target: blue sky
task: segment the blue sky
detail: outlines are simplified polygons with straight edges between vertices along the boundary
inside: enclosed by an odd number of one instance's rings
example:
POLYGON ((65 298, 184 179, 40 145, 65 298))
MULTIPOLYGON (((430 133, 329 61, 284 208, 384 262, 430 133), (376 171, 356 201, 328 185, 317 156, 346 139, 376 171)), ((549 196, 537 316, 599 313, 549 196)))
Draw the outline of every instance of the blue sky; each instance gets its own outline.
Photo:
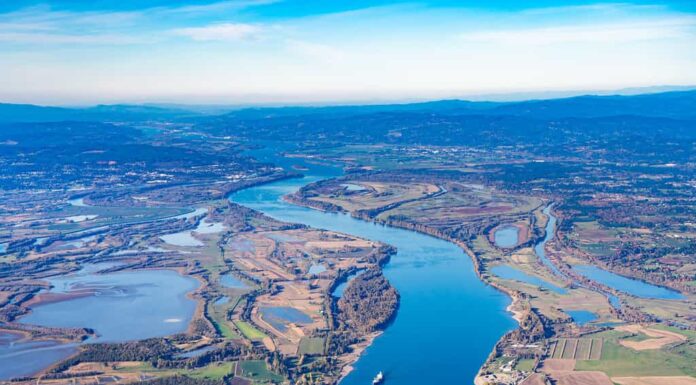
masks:
POLYGON ((381 1, 207 0, 141 0, 45 1, 15 0, 0 3, 0 101, 65 105, 126 102, 222 103, 228 104, 366 102, 465 97, 473 95, 580 90, 604 90, 665 85, 696 85, 696 1, 610 3, 582 1, 428 1, 406 2, 381 1))

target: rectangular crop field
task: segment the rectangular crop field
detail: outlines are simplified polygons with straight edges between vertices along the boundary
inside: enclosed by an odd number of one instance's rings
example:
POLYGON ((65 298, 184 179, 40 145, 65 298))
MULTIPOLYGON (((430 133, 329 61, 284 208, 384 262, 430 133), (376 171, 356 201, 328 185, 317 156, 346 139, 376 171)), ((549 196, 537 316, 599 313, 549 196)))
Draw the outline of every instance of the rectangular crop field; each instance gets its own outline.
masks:
POLYGON ((310 355, 322 355, 324 352, 324 338, 320 337, 303 337, 300 342, 298 350, 298 354, 303 355, 303 354, 310 355))
POLYGON ((593 338, 591 347, 589 359, 592 360, 597 360, 601 359, 603 346, 603 339, 599 338, 593 338))
POLYGON ((576 350, 578 341, 577 339, 568 339, 566 342, 564 351, 561 358, 566 359, 575 359, 576 350))
POLYGON ((561 338, 551 344, 549 352, 549 357, 557 359, 593 360, 600 359, 602 347, 602 338, 561 338))

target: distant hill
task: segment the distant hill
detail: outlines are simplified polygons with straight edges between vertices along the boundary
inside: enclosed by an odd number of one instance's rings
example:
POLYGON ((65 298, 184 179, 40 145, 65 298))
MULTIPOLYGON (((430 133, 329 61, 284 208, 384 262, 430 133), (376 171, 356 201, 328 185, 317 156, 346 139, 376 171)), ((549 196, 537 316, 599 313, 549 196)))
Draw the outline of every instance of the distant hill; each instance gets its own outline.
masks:
POLYGON ((590 118, 628 115, 696 120, 696 90, 624 96, 595 96, 591 95, 547 100, 533 100, 518 102, 478 102, 462 100, 445 100, 417 103, 370 105, 351 105, 316 107, 265 107, 236 109, 232 107, 216 106, 156 105, 102 105, 85 108, 67 108, 49 107, 21 104, 0 104, 0 122, 34 122, 77 121, 130 121, 186 119, 210 119, 210 115, 218 115, 214 119, 249 120, 272 118, 309 116, 328 118, 343 118, 356 115, 363 115, 379 113, 430 113, 440 115, 474 115, 515 116, 539 119, 572 118, 590 118))
POLYGON ((80 121, 100 122, 109 121, 138 121, 168 119, 173 119, 199 115, 195 112, 173 108, 167 108, 139 105, 101 105, 84 108, 71 108, 49 107, 26 104, 0 104, 0 123, 41 122, 80 121))
POLYGON ((509 103, 496 107, 492 112, 503 115, 528 116, 538 118, 584 117, 600 117, 626 115, 696 119, 696 91, 679 91, 654 94, 648 94, 629 96, 583 96, 559 99, 543 100, 509 103))
POLYGON ((420 103, 400 104, 344 106, 312 107, 250 108, 230 112, 227 117, 239 119, 255 119, 267 117, 284 117, 309 115, 340 116, 366 114, 381 112, 428 112, 447 115, 498 115, 521 116, 543 119, 554 118, 584 118, 628 115, 690 119, 696 119, 696 90, 625 96, 616 95, 608 96, 598 96, 592 95, 555 99, 514 102, 479 102, 460 100, 446 100, 420 103))

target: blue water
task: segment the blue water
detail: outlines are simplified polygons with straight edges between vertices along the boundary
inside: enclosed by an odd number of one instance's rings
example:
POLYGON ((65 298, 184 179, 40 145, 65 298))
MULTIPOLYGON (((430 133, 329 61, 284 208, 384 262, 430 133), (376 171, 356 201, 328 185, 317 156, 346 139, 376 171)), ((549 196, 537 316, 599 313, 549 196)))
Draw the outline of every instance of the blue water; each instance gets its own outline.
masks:
POLYGON ((643 298, 664 299, 669 299, 676 300, 685 298, 681 293, 662 287, 657 286, 638 280, 629 278, 604 270, 592 265, 577 265, 572 268, 592 280, 596 281, 619 291, 643 298))
POLYGON ((203 347, 186 352, 178 354, 174 357, 179 358, 188 358, 197 357, 209 351, 215 350, 215 346, 206 346, 204 347, 203 347))
POLYGON ((308 324, 312 322, 312 318, 308 315, 294 308, 288 307, 270 307, 262 306, 259 310, 263 320, 264 320, 273 326, 273 327, 282 332, 286 331, 288 323, 303 324, 308 324))
POLYGON ((568 291, 537 277, 524 273, 524 272, 507 265, 499 265, 491 268, 491 272, 497 276, 504 279, 515 280, 526 283, 541 287, 559 294, 566 294, 568 291))
POLYGON ((610 303, 610 305, 616 309, 620 309, 621 307, 621 303, 620 299, 616 296, 611 294, 608 294, 608 299, 610 303))
POLYGON ((595 320, 599 317, 594 313, 589 311, 583 310, 562 310, 570 316, 577 325, 582 326, 595 320))
POLYGON ((229 297, 225 296, 223 296, 214 301, 214 305, 218 306, 221 305, 227 304, 229 301, 229 297))
POLYGON ((554 236, 557 219, 551 213, 552 205, 548 205, 542 212, 547 215, 548 219, 545 229, 545 236, 542 241, 535 245, 534 249, 535 253, 539 258, 542 262, 545 265, 555 274, 560 277, 568 278, 565 274, 560 271, 546 256, 545 251, 545 246, 547 242, 551 240, 554 236))
POLYGON ((319 274, 326 271, 326 267, 324 265, 320 264, 312 264, 308 270, 309 275, 310 274, 319 274))
POLYGON ((504 248, 509 248, 513 247, 518 244, 519 234, 519 229, 514 226, 505 226, 495 231, 494 235, 494 239, 496 246, 504 248))
MULTIPOLYGON (((506 296, 481 282, 475 274, 470 257, 454 244, 422 234, 361 221, 347 215, 327 213, 292 205, 282 201, 282 195, 296 191, 299 187, 322 178, 340 175, 338 169, 307 164, 306 177, 281 181, 240 191, 231 196, 232 201, 260 211, 280 220, 305 224, 314 227, 342 232, 397 246, 398 252, 384 268, 385 275, 401 295, 400 307, 393 323, 374 342, 357 362, 354 370, 340 383, 344 385, 362 385, 370 383, 377 372, 385 371, 390 385, 443 384, 471 383, 481 365, 498 339, 506 332, 514 328, 516 324, 505 310, 510 301, 506 296)), ((283 165, 283 159, 274 159, 267 148, 264 152, 265 159, 283 165)), ((295 165, 299 159, 291 159, 295 165)))
POLYGON ((344 277, 343 281, 334 287, 334 289, 331 294, 335 297, 337 298, 341 298, 342 297, 345 290, 350 282, 351 281, 358 275, 363 271, 359 270, 355 272, 344 277))
POLYGON ((230 273, 220 276, 220 282, 224 287, 236 289, 243 289, 248 288, 248 285, 247 285, 238 278, 233 275, 230 273))
POLYGON ((0 333, 0 381, 12 378, 32 375, 58 361, 67 357, 76 352, 76 344, 62 344, 56 341, 23 341, 19 335, 7 333, 0 333))
MULTIPOLYGON (((98 336, 88 342, 115 342, 163 336, 185 331, 195 311, 195 302, 186 297, 187 293, 198 287, 198 282, 192 278, 184 277, 172 271, 160 270, 146 270, 99 275, 94 273, 115 264, 93 264, 74 274, 49 279, 54 293, 68 293, 75 290, 87 290, 93 295, 32 307, 32 312, 20 319, 21 323, 55 327, 85 327, 95 329, 98 336)), ((55 341, 21 341, 6 334, 0 341, 0 379, 29 375, 41 370, 67 357, 76 351, 76 344, 62 344, 55 341)))
POLYGON ((54 327, 87 327, 96 330, 98 337, 92 342, 117 342, 169 335, 185 331, 192 317, 196 305, 194 301, 186 297, 186 293, 198 288, 198 283, 195 279, 182 276, 175 272, 164 270, 142 270, 101 275, 95 274, 81 274, 58 277, 50 280, 55 292, 66 292, 71 288, 75 289, 84 288, 96 291, 94 295, 33 307, 31 313, 19 320, 23 323, 54 327))

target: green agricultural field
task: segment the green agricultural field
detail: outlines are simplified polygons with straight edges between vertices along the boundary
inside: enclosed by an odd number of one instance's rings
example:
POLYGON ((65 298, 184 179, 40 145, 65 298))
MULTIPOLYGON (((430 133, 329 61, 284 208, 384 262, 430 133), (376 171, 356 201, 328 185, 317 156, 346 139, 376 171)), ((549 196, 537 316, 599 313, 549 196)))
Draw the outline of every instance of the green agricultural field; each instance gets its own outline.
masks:
POLYGON ((318 337, 303 337, 300 342, 298 352, 299 354, 316 355, 322 355, 324 352, 324 338, 318 337))
POLYGON ((534 363, 534 359, 520 359, 515 365, 515 369, 521 371, 531 372, 533 369, 534 363))
POLYGON ((247 322, 243 321, 235 321, 234 323, 242 334, 247 338, 251 340, 259 340, 268 336, 247 322))
POLYGON ((622 346, 618 342, 620 338, 628 337, 628 333, 614 332, 601 332, 591 336, 605 338, 600 360, 584 361, 577 361, 575 369, 581 371, 601 371, 610 376, 696 376, 696 368, 693 364, 696 359, 696 346, 688 344, 684 344, 676 348, 670 348, 658 350, 650 350, 638 351, 622 346))
POLYGON ((250 361, 240 361, 239 366, 242 376, 251 379, 256 383, 266 383, 270 382, 275 383, 279 383, 284 381, 283 377, 269 370, 265 361, 261 360, 252 360, 250 361))
POLYGON ((214 363, 212 364, 188 373, 191 376, 195 378, 220 379, 234 371, 236 363, 234 362, 224 362, 220 363, 214 363))
POLYGON ((240 297, 231 297, 227 303, 218 307, 212 302, 207 303, 207 313, 217 332, 221 334, 223 337, 231 339, 237 339, 242 337, 232 328, 231 328, 227 320, 227 312, 238 304, 240 297))
POLYGON ((660 324, 655 324, 657 325, 652 325, 651 328, 657 329, 664 330, 676 333, 681 334, 689 338, 692 343, 696 343, 696 331, 692 330, 684 330, 660 324))

